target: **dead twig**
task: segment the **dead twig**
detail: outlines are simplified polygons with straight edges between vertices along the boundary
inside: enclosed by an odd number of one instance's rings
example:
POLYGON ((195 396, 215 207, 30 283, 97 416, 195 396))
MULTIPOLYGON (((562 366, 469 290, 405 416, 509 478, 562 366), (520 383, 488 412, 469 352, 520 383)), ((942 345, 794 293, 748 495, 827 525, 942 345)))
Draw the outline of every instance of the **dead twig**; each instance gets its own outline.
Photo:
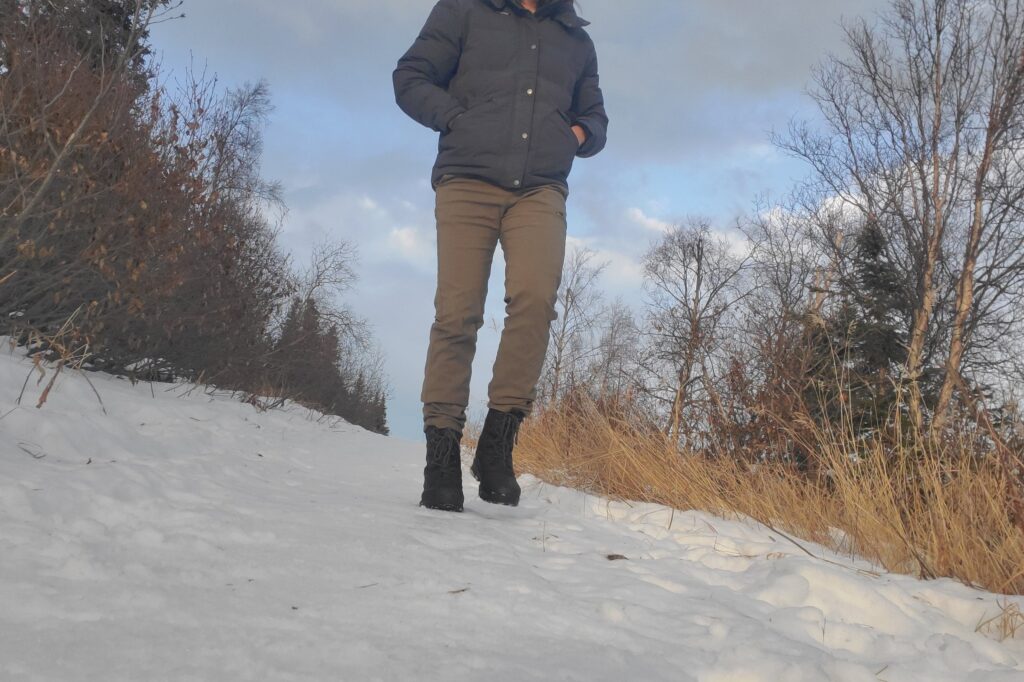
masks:
POLYGON ((104 415, 108 414, 102 399, 98 391, 93 384, 89 378, 86 372, 79 368, 79 371, 89 386, 92 390, 98 401, 101 407, 101 409, 104 415))
POLYGON ((44 406, 57 378, 63 369, 64 361, 62 360, 57 363, 56 369, 53 373, 49 381, 41 394, 38 402, 35 408, 40 409, 44 406))

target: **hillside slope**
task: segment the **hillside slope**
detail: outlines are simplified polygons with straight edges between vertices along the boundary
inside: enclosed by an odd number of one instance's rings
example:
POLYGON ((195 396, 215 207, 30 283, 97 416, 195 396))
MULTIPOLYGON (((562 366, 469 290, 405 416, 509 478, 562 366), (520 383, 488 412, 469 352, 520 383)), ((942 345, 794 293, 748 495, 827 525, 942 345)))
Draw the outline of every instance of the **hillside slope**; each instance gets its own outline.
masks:
POLYGON ((261 413, 249 405, 186 386, 137 385, 106 376, 91 376, 103 406, 81 375, 62 374, 43 409, 34 407, 43 388, 30 381, 20 408, 14 405, 31 365, 5 351, 0 357, 0 672, 2 680, 691 680, 704 682, 897 681, 1018 681, 1024 678, 1024 642, 999 642, 975 629, 998 612, 1000 599, 948 581, 922 582, 906 577, 873 574, 870 567, 807 544, 816 559, 764 528, 696 513, 613 503, 525 478, 523 504, 515 510, 479 502, 467 473, 467 513, 453 515, 418 509, 422 444, 381 437, 341 422, 317 421, 299 408, 261 413))

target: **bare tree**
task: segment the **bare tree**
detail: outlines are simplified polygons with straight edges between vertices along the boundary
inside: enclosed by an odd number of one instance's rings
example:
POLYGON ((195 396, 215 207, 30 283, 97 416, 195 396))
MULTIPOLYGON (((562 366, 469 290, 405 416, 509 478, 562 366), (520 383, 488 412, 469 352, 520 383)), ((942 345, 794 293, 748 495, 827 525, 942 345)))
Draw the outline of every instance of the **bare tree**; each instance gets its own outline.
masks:
POLYGON ((600 316, 601 323, 597 332, 596 352, 590 364, 589 373, 591 386, 596 393, 597 398, 619 397, 632 400, 638 386, 638 382, 635 370, 637 366, 637 353, 640 343, 640 335, 632 310, 620 300, 612 303, 603 310, 600 316))
POLYGON ((986 63, 996 64, 1000 74, 1008 73, 1007 58, 1019 36, 1019 0, 894 0, 891 11, 882 15, 877 25, 861 20, 846 27, 849 57, 830 57, 818 72, 813 96, 826 120, 826 130, 816 134, 806 124, 794 126, 781 145, 812 165, 817 201, 830 197, 859 214, 861 223, 880 226, 891 238, 895 257, 907 274, 909 299, 913 302, 907 345, 906 377, 910 384, 908 407, 912 421, 920 432, 926 417, 921 385, 929 364, 939 366, 950 332, 949 310, 954 296, 951 273, 962 269, 950 264, 950 240, 962 237, 961 225, 970 224, 976 189, 984 187, 985 202, 991 199, 987 184, 992 168, 984 149, 996 150, 1001 138, 984 132, 989 122, 1006 118, 1011 95, 1005 86, 998 95, 989 87, 1012 82, 1004 76, 986 81, 986 63))
POLYGON ((147 28, 166 17, 177 0, 46 0, 0 0, 0 259, 0 332, 32 345, 31 352, 46 353, 74 345, 91 367, 151 379, 177 377, 255 393, 291 397, 328 412, 340 413, 376 429, 386 429, 386 392, 379 360, 373 357, 367 326, 351 314, 341 298, 355 282, 354 250, 346 243, 317 247, 309 271, 295 274, 276 240, 284 209, 278 184, 264 180, 259 173, 264 127, 272 104, 264 81, 223 92, 214 79, 191 71, 176 91, 158 85, 158 67, 148 59, 147 28), (292 321, 284 342, 284 322, 292 321))
POLYGON ((961 371, 970 333, 968 325, 972 317, 977 319, 976 292, 979 287, 1006 287, 1010 282, 1019 285, 1024 254, 1020 247, 1020 229, 1024 207, 1024 43, 1024 4, 1017 0, 996 0, 984 9, 990 13, 976 32, 970 47, 977 52, 975 59, 977 73, 972 83, 971 101, 961 153, 965 157, 964 172, 973 174, 970 185, 970 220, 962 264, 957 283, 949 352, 945 367, 945 377, 936 403, 933 430, 940 434, 947 420, 954 388, 964 388, 961 371), (1010 271, 994 276, 995 270, 978 261, 983 249, 999 249, 991 257, 1001 265, 1011 264, 1010 271), (1006 242, 1012 239, 1019 242, 1009 249, 1006 242))
POLYGON ((562 281, 558 294, 559 318, 552 327, 542 391, 548 401, 556 402, 568 391, 575 390, 583 379, 582 374, 588 362, 596 353, 593 333, 600 314, 601 293, 596 284, 607 263, 595 263, 596 253, 587 248, 578 248, 570 253, 563 270, 562 281))
MULTIPOLYGON (((762 208, 754 217, 739 226, 750 244, 750 294, 744 304, 745 333, 749 339, 784 338, 800 331, 802 320, 809 314, 820 314, 840 260, 833 248, 823 249, 817 237, 817 226, 834 223, 838 216, 827 217, 823 215, 824 207, 818 206, 818 212, 813 216, 803 213, 800 205, 780 205, 768 209, 762 208)), ((834 248, 842 233, 840 228, 828 230, 834 248)))
MULTIPOLYGON (((115 90, 123 85, 127 75, 145 53, 146 47, 142 39, 167 1, 133 0, 127 14, 128 26, 122 49, 112 54, 108 53, 109 45, 102 37, 92 43, 91 48, 75 60, 67 73, 65 85, 46 106, 38 109, 38 117, 34 124, 48 130, 47 111, 69 92, 71 84, 81 70, 91 70, 98 77, 98 85, 64 134, 47 135, 47 143, 39 148, 40 153, 47 155, 46 163, 35 173, 19 176, 19 190, 13 199, 4 207, 4 213, 12 216, 0 234, 0 248, 18 235, 28 219, 32 217, 60 174, 64 172, 68 160, 83 143, 99 111, 108 104, 115 90), (90 69, 91 62, 96 68, 90 69)), ((32 29, 52 30, 47 24, 51 16, 40 7, 43 3, 5 1, 5 14, 11 19, 19 14, 32 29)), ((11 134, 15 132, 3 124, 4 132, 11 134)), ((11 52, 7 50, 6 59, 11 60, 11 52)), ((103 24, 96 25, 102 35, 103 24)))
POLYGON ((342 302, 342 297, 354 287, 358 280, 355 266, 358 260, 358 249, 344 239, 331 242, 321 242, 314 247, 309 267, 296 284, 299 299, 316 301, 324 319, 338 330, 340 336, 349 338, 358 343, 363 343, 368 339, 366 327, 342 302))
POLYGON ((692 433, 692 424, 684 424, 684 414, 694 406, 696 393, 701 392, 713 405, 719 401, 712 363, 723 342, 727 313, 747 295, 740 286, 741 275, 749 264, 749 255, 738 255, 729 239, 713 231, 708 220, 694 219, 672 230, 647 255, 644 262, 648 297, 648 319, 644 334, 649 338, 650 358, 669 369, 672 377, 669 413, 666 432, 675 439, 692 433))

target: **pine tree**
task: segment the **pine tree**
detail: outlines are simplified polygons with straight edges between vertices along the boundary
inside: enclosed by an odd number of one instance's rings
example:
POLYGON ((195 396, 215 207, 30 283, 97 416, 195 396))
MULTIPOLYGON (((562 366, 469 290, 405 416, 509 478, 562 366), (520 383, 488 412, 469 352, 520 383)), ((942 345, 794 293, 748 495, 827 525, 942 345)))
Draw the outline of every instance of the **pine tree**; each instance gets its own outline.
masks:
POLYGON ((899 376, 898 368, 905 362, 907 335, 905 323, 910 306, 903 293, 905 289, 899 270, 887 255, 887 240, 878 223, 867 223, 857 234, 851 260, 851 276, 841 281, 834 307, 821 323, 808 330, 813 360, 807 398, 821 418, 835 422, 848 415, 861 432, 869 432, 886 422, 897 401, 896 381, 899 376))
MULTIPOLYGON (((88 62, 95 69, 108 68, 126 53, 131 59, 128 67, 139 86, 144 89, 151 74, 147 70, 146 61, 151 53, 148 29, 138 27, 152 12, 157 13, 180 5, 180 0, 144 0, 139 9, 135 0, 49 0, 42 2, 35 0, 0 0, 0 15, 3 21, 28 21, 32 18, 44 17, 70 41, 81 55, 88 57, 88 62)), ((0 63, 6 63, 7 55, 0 51, 0 63)))
POLYGON ((361 371, 353 378, 346 377, 341 369, 342 349, 340 333, 334 324, 326 326, 315 301, 295 299, 288 308, 275 349, 274 365, 288 391, 304 403, 326 413, 340 416, 352 423, 382 434, 388 433, 384 392, 361 371))
POLYGON ((897 399, 895 379, 898 375, 898 367, 906 362, 907 333, 901 322, 909 308, 901 293, 905 289, 901 286, 900 275, 893 263, 886 256, 886 238, 877 223, 870 223, 858 234, 854 259, 854 288, 849 348, 851 363, 851 409, 855 417, 859 417, 866 428, 874 428, 886 420, 897 399))

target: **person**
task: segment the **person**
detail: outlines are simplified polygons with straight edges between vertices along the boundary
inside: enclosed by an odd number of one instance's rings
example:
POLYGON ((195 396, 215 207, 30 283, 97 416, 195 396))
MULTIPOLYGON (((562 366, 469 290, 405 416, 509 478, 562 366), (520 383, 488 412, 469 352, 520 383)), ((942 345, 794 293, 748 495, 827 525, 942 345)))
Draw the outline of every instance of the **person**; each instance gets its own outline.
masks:
POLYGON ((488 279, 496 245, 500 242, 506 263, 505 290, 506 317, 488 391, 488 409, 471 469, 483 501, 516 506, 521 492, 515 476, 512 454, 521 421, 531 413, 545 356, 562 274, 566 236, 567 180, 575 157, 592 157, 604 148, 608 121, 599 79, 595 47, 571 0, 439 0, 412 46, 400 59, 392 77, 397 105, 414 120, 441 134, 430 183, 435 191, 438 266, 434 321, 431 328, 421 395, 427 450, 421 506, 446 511, 463 511, 464 499, 460 452, 478 331, 483 324, 488 279))

